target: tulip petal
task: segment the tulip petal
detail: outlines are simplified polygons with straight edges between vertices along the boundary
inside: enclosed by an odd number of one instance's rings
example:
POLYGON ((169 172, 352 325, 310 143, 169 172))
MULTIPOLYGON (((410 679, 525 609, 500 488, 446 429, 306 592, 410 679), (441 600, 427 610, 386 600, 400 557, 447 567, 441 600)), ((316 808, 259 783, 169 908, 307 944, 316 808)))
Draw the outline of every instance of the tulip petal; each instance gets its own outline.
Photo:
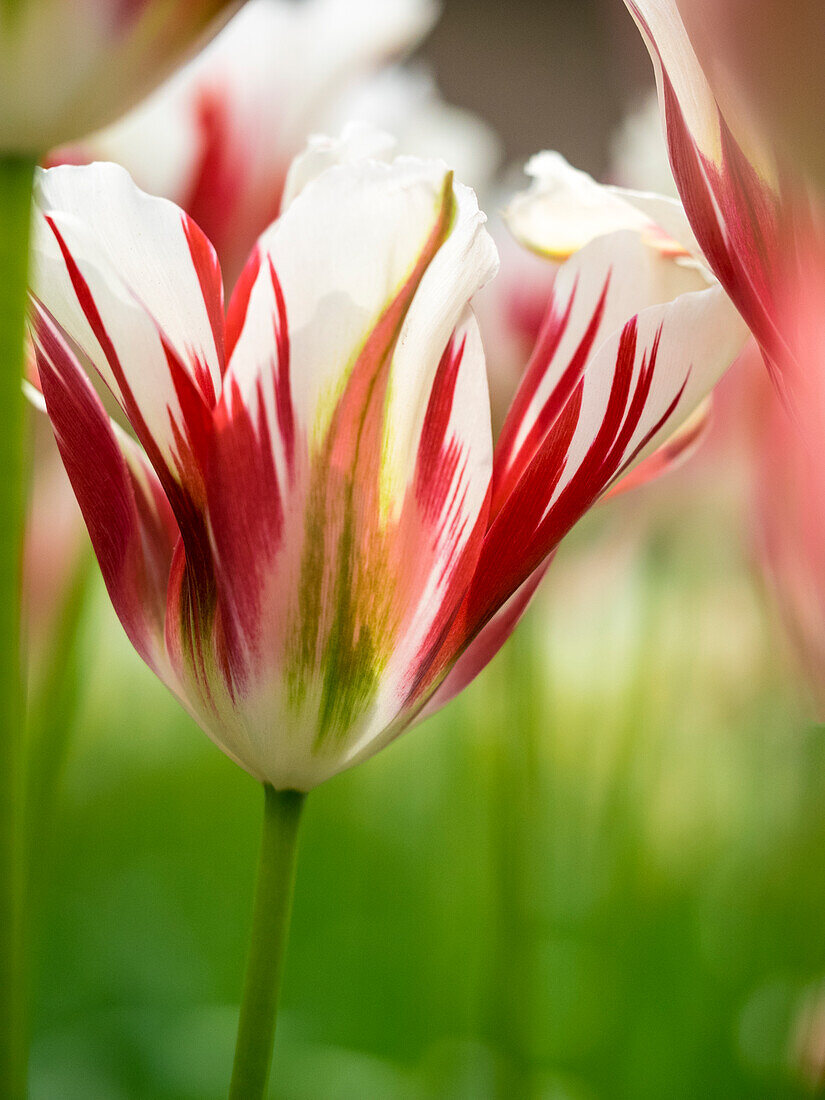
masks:
POLYGON ((111 422, 60 327, 41 306, 35 305, 33 339, 42 392, 60 452, 85 520, 113 606, 132 644, 147 664, 174 690, 174 679, 169 668, 163 644, 168 578, 175 544, 179 541, 178 528, 156 475, 137 445, 111 422))
POLYGON ((210 411, 219 392, 224 361, 222 292, 215 252, 191 220, 171 203, 142 194, 121 168, 101 164, 82 168, 63 166, 39 174, 36 197, 34 293, 97 370, 119 402, 171 497, 177 482, 193 499, 201 495, 199 470, 210 411))
POLYGON ((311 134, 304 149, 293 159, 287 174, 280 210, 284 211, 309 182, 330 167, 364 159, 391 160, 397 145, 396 138, 386 132, 361 122, 349 122, 343 128, 339 137, 331 138, 322 134, 311 134))
MULTIPOLYGON (((510 446, 503 453, 508 465, 503 474, 494 475, 493 517, 463 613, 470 636, 483 626, 510 595, 541 564, 585 511, 619 478, 659 447, 693 412, 740 351, 747 333, 721 288, 717 286, 682 295, 674 301, 644 309, 609 336, 581 368, 565 367, 543 410, 547 417, 540 438, 533 439, 525 462, 513 460, 510 446)), ((581 251, 603 247, 608 237, 581 251)), ((533 385, 528 375, 525 386, 533 385)))
POLYGON ((685 269, 671 258, 646 245, 637 232, 624 230, 594 239, 563 265, 556 277, 542 329, 528 367, 505 422, 497 446, 494 479, 493 512, 497 512, 544 441, 548 429, 554 424, 592 362, 595 350, 630 318, 649 306, 668 301, 681 292, 705 286, 705 280, 694 269, 685 269))

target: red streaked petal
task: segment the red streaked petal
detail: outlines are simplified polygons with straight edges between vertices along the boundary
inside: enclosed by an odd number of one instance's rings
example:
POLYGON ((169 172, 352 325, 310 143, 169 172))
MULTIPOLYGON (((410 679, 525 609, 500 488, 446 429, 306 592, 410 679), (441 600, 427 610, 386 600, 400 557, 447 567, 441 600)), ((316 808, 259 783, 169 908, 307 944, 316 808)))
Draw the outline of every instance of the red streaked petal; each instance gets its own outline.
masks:
MULTIPOLYGON (((682 272, 671 259, 648 245, 639 233, 624 230, 594 239, 558 269, 542 329, 524 376, 509 411, 496 447, 492 510, 496 515, 536 454, 592 362, 600 345, 630 318, 646 308, 668 300, 684 290, 694 290, 707 284, 695 271, 682 272)), ((540 210, 532 216, 531 223, 537 232, 541 227, 540 210)))
POLYGON ((613 482, 658 447, 696 407, 737 355, 747 335, 720 287, 682 295, 672 303, 643 310, 606 341, 590 360, 584 373, 510 493, 503 499, 487 534, 464 611, 469 637, 479 629, 558 545, 561 539, 613 482))
POLYGON ((42 390, 60 452, 85 520, 112 603, 134 647, 156 673, 170 682, 163 643, 167 583, 174 545, 179 539, 177 527, 156 475, 133 443, 117 433, 58 325, 42 308, 36 307, 33 336, 42 390))
POLYGON ((33 288, 38 299, 94 365, 121 404, 172 499, 176 480, 185 494, 196 500, 202 495, 198 470, 203 435, 220 388, 224 360, 222 291, 215 253, 198 228, 176 206, 138 192, 123 170, 113 165, 94 165, 87 168, 60 167, 38 175, 37 215, 35 222, 33 288))

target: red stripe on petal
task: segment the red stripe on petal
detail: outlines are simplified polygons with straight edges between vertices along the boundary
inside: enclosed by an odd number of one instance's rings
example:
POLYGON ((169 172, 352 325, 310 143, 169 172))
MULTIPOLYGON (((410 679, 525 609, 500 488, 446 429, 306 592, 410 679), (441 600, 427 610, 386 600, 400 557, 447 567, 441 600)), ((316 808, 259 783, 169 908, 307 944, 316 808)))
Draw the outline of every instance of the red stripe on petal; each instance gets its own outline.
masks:
POLYGON ((277 318, 273 318, 273 323, 277 354, 277 368, 274 380, 274 387, 278 425, 290 476, 294 475, 295 453, 295 418, 292 400, 290 369, 290 344, 286 305, 280 281, 270 257, 269 262, 269 273, 276 304, 277 318))
POLYGON ((453 483, 461 452, 454 441, 448 440, 447 435, 452 413, 455 389, 466 343, 466 337, 457 348, 452 338, 441 357, 431 391, 420 440, 414 480, 416 498, 425 521, 431 524, 442 514, 449 490, 453 483))

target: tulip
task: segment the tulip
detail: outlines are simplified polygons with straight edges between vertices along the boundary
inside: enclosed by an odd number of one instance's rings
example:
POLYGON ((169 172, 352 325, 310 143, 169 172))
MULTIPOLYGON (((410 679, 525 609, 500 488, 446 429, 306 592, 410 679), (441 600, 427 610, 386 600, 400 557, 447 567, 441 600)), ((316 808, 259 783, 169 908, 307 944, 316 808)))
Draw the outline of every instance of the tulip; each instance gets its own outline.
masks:
MULTIPOLYGON (((170 199, 187 211, 217 249, 226 286, 232 288, 257 238, 278 214, 288 167, 311 133, 325 129, 340 104, 370 83, 368 78, 414 47, 435 22, 436 6, 431 0, 250 0, 213 43, 136 109, 111 127, 53 152, 49 162, 83 164, 98 160, 120 162, 144 190, 170 199)), ((341 118, 366 117, 361 112, 369 106, 360 95, 356 113, 341 118)), ((384 103, 395 93, 385 88, 381 93, 384 103)))
POLYGON ((825 252, 821 120, 816 114, 819 67, 812 63, 822 34, 822 20, 807 3, 779 7, 768 0, 747 5, 747 18, 734 19, 742 4, 708 5, 698 0, 642 0, 627 0, 653 58, 671 163, 685 209, 707 259, 755 335, 784 407, 777 407, 763 394, 750 451, 756 475, 755 510, 758 551, 791 638, 821 709, 824 646, 821 581, 823 496, 819 454, 825 408, 821 369, 825 340, 825 252))
MULTIPOLYGON (((563 536, 602 494, 687 419, 739 350, 745 332, 720 287, 701 281, 660 227, 628 206, 609 231, 573 254, 557 276, 539 342, 494 454, 483 349, 469 299, 494 274, 498 259, 472 191, 456 183, 443 163, 402 157, 390 163, 364 157, 345 142, 315 143, 291 168, 284 213, 258 240, 224 314, 219 264, 209 241, 186 214, 169 202, 144 195, 116 166, 59 167, 38 174, 32 331, 46 408, 116 611, 134 647, 224 752, 264 784, 266 812, 249 969, 241 1016, 232 1096, 261 1096, 271 1056, 278 978, 288 918, 297 822, 305 791, 373 754, 468 684, 510 634, 563 536), (131 432, 110 419, 76 356, 77 349, 110 389, 131 432)), ((561 223, 541 193, 520 203, 516 220, 534 248, 550 248, 561 223)))
POLYGON ((819 446, 825 409, 825 382, 821 368, 825 354, 825 333, 820 312, 825 301, 825 265, 808 271, 808 276, 796 297, 796 308, 792 317, 793 327, 808 352, 811 372, 806 391, 808 401, 791 416, 772 392, 758 392, 749 450, 753 469, 753 501, 757 552, 800 667, 808 681, 819 717, 825 717, 825 597, 822 569, 825 564, 825 471, 819 446))
POLYGON ((238 0, 193 0, 183 4, 168 0, 6 0, 0 7, 0 101, 4 105, 0 122, 0 152, 38 156, 58 144, 81 136, 114 119, 159 83, 209 31, 217 29, 216 20, 238 6, 238 0))

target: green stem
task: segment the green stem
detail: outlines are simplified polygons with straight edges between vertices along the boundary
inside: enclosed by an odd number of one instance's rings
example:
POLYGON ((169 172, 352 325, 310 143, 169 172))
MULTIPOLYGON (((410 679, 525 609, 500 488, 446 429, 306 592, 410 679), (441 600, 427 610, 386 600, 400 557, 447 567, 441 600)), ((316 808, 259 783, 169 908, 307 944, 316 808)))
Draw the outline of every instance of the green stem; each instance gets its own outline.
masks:
POLYGON ((247 966, 229 1098, 233 1100, 257 1100, 265 1095, 273 1051, 279 991, 288 934, 295 876, 298 830, 305 794, 294 790, 278 791, 265 784, 264 817, 247 966))
POLYGON ((0 472, 0 689, 0 1097, 17 1100, 25 1096, 27 1048, 26 1006, 27 1002, 23 902, 25 874, 24 826, 24 700, 20 650, 20 606, 22 541, 24 506, 24 401, 21 389, 27 292, 31 196, 35 164, 29 159, 0 155, 0 472))
POLYGON ((35 680, 30 676, 27 713, 28 746, 27 759, 26 829, 27 871, 29 878, 29 905, 37 908, 46 880, 50 859, 55 811, 59 801, 60 787, 67 761, 81 697, 82 636, 94 561, 91 552, 83 552, 80 556, 56 617, 41 675, 35 680))
POLYGON ((491 757, 493 947, 491 960, 490 1027, 498 1057, 493 1095, 500 1098, 531 1096, 530 1044, 533 1027, 536 914, 532 855, 540 838, 536 812, 536 789, 540 764, 537 740, 540 735, 540 714, 535 701, 538 690, 535 647, 529 614, 520 624, 497 660, 489 715, 495 724, 491 757))

